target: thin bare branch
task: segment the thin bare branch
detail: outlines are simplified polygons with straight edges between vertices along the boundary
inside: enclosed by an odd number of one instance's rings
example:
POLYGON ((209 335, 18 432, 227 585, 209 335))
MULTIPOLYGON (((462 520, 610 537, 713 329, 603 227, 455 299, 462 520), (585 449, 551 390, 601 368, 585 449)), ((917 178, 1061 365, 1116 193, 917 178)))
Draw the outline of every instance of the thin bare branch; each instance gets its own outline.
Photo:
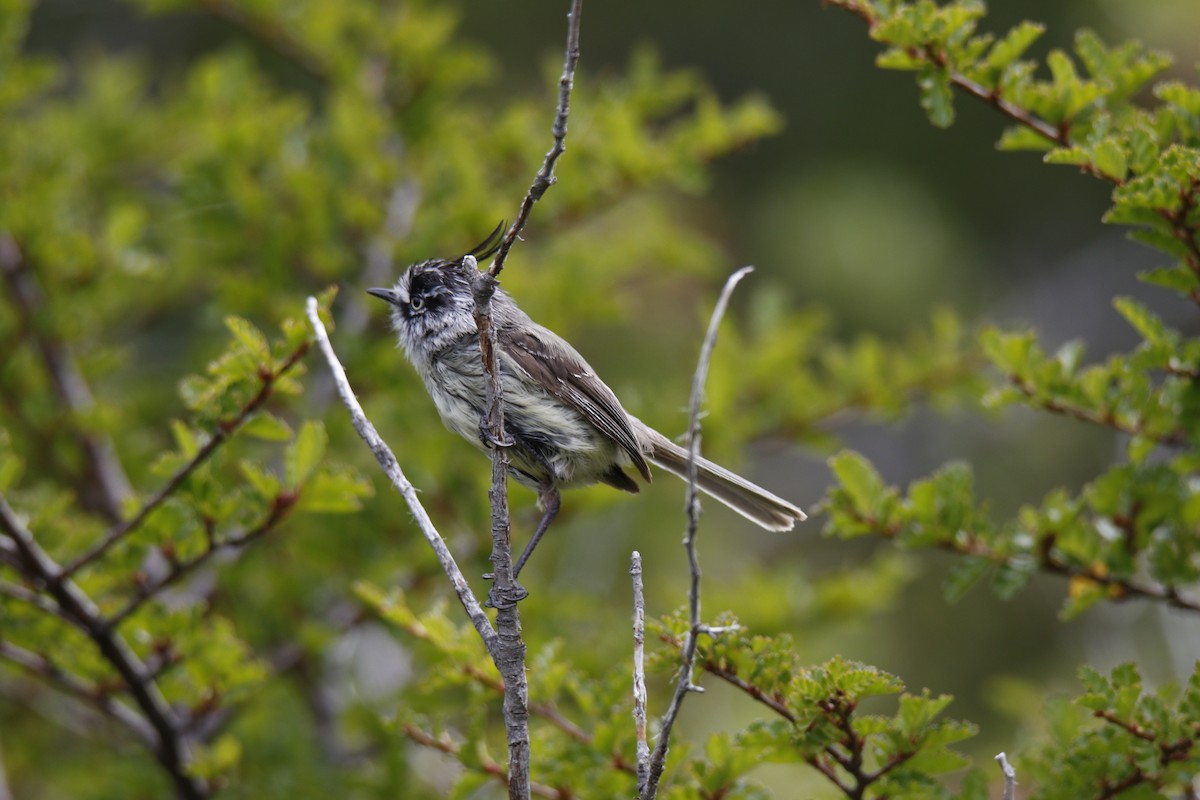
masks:
POLYGON ((0 580, 0 596, 5 596, 27 604, 43 612, 58 618, 62 616, 61 609, 45 596, 24 586, 0 580))
POLYGON ((394 455, 365 414, 350 385, 344 369, 333 350, 325 328, 318 315, 316 298, 308 297, 306 310, 319 347, 330 369, 339 395, 348 411, 355 429, 373 453, 393 485, 405 500, 419 527, 432 548, 464 608, 489 652, 496 635, 487 616, 420 501, 415 489, 405 476, 394 455))
POLYGON ((748 265, 733 273, 725 284, 710 319, 694 375, 690 401, 688 446, 687 529, 683 543, 687 554, 691 578, 689 592, 689 634, 683 648, 680 675, 670 704, 662 719, 658 742, 651 758, 647 782, 638 795, 643 800, 653 800, 665 765, 671 731, 685 696, 691 692, 703 692, 693 681, 698 635, 717 632, 702 625, 700 594, 701 574, 696 547, 696 540, 700 510, 696 463, 700 456, 700 411, 707 374, 719 327, 732 294, 738 283, 754 269, 748 265))
POLYGON ((12 541, 21 559, 26 574, 43 586, 62 611, 62 616, 80 626, 102 655, 115 669, 126 685, 131 696, 155 734, 153 748, 159 762, 171 778, 180 797, 186 800, 200 800, 209 796, 210 788, 206 781, 188 771, 188 744, 182 732, 184 726, 149 676, 148 670, 125 640, 109 627, 95 603, 71 580, 63 577, 61 569, 40 546, 4 498, 0 494, 0 531, 12 541))
POLYGON ((633 665, 633 693, 634 705, 633 712, 636 735, 637 782, 639 795, 644 791, 648 780, 651 753, 648 745, 646 708, 647 702, 647 692, 645 682, 644 646, 645 642, 645 605, 643 585, 641 556, 637 550, 632 552, 630 573, 632 577, 634 604, 633 635, 634 642, 633 665))
POLYGON ((574 75, 580 54, 579 44, 582 0, 573 0, 568 16, 568 31, 563 70, 559 83, 559 95, 552 131, 553 143, 522 202, 517 216, 505 235, 488 272, 492 278, 498 277, 503 268, 509 252, 528 221, 533 206, 557 180, 553 173, 556 162, 565 150, 570 99, 574 81, 574 75))
POLYGON ((1002 771, 1004 778, 1003 800, 1015 800, 1016 774, 1016 770, 1007 760, 1006 753, 1002 752, 995 756, 995 759, 998 763, 1002 771))
POLYGON ((114 629, 140 608, 144 603, 197 569, 219 552, 225 550, 237 550, 260 538, 271 530, 287 516, 298 497, 294 495, 282 494, 276 497, 266 518, 253 528, 222 540, 210 540, 203 551, 190 558, 182 561, 171 560, 167 571, 159 577, 139 585, 136 595, 127 602, 125 606, 107 618, 106 623, 110 629, 114 629))
MULTIPOLYGON (((459 744, 445 735, 435 736, 410 723, 403 723, 400 728, 406 737, 415 743, 450 756, 461 761, 461 748, 459 744)), ((557 800, 573 800, 577 795, 567 787, 552 787, 530 782, 530 795, 557 800)), ((478 761, 478 768, 503 784, 510 784, 508 776, 503 766, 490 759, 484 758, 478 761)))
POLYGON ((35 320, 45 303, 44 294, 30 270, 16 241, 8 233, 0 232, 0 271, 4 274, 13 301, 31 333, 45 369, 67 414, 69 424, 84 453, 99 496, 100 510, 111 520, 120 519, 125 501, 134 493, 111 440, 106 434, 88 429, 82 419, 95 408, 94 398, 78 366, 65 345, 41 330, 35 320))

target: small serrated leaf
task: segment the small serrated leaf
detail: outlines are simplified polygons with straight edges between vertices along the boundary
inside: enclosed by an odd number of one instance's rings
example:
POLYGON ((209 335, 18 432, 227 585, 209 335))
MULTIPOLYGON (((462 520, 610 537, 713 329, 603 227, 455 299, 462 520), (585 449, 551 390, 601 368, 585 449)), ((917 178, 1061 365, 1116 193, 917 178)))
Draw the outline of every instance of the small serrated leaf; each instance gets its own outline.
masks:
POLYGON ((270 364, 270 348, 266 337, 253 325, 248 321, 240 317, 231 315, 225 318, 225 324, 236 339, 254 358, 260 364, 270 364))
POLYGON ((295 440, 287 449, 284 460, 285 468, 285 478, 287 486, 294 489, 303 485, 315 472, 323 456, 327 442, 327 435, 322 422, 310 420, 304 423, 295 440))
POLYGON ((924 108, 931 123, 937 127, 946 128, 953 124, 954 120, 953 96, 948 68, 928 64, 920 70, 917 81, 920 92, 920 105, 924 108))
POLYGON ((241 429, 247 435, 269 441, 288 441, 292 439, 293 433, 290 427, 285 421, 265 411, 259 411, 250 416, 241 429))

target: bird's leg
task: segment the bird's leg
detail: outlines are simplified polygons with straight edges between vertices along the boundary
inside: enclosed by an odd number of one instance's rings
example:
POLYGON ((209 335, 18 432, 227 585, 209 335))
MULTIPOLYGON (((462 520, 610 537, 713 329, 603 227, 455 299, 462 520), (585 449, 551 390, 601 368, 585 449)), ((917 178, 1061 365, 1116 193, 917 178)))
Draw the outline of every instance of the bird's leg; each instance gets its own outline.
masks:
POLYGON ((544 510, 542 519, 534 533, 515 565, 513 571, 514 581, 560 509, 560 495, 556 489, 551 488, 542 492, 539 497, 544 510))
MULTIPOLYGON (((539 494, 539 502, 543 509, 543 516, 537 528, 513 568, 513 601, 519 601, 528 596, 528 592, 517 581, 517 577, 528 559, 560 509, 560 495, 556 489, 546 489, 539 494)), ((499 607, 501 600, 496 594, 496 587, 493 585, 485 605, 494 608, 499 607)), ((494 580, 494 572, 483 575, 485 579, 494 580)))

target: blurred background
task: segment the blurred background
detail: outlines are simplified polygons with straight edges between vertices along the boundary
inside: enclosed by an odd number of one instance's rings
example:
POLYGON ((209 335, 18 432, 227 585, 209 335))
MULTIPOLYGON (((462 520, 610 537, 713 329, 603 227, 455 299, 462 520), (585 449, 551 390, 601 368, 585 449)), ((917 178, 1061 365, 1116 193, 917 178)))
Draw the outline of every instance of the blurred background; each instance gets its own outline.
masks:
MULTIPOLYGON (((505 281, 531 316, 568 335, 634 412, 671 436, 683 432, 688 380, 704 320, 725 274, 745 263, 757 268, 735 298, 731 325, 749 329, 773 314, 816 313, 837 341, 869 334, 897 343, 948 308, 967 326, 1034 327, 1047 350, 1080 338, 1094 360, 1137 341, 1110 304, 1114 294, 1134 294, 1175 324, 1190 325, 1186 309, 1135 279, 1158 258, 1099 221, 1108 204, 1108 186, 1068 168, 1044 166, 1037 154, 995 151, 1003 120, 993 110, 959 96, 955 126, 938 131, 925 120, 911 74, 881 71, 862 21, 817 2, 612 2, 585 5, 577 95, 559 181, 535 213, 527 247, 514 250, 505 281), (782 129, 714 161, 709 178, 657 198, 700 242, 694 268, 673 250, 662 267, 648 234, 587 240, 588 252, 575 251, 569 234, 555 241, 578 156, 597 142, 590 91, 601 78, 624 74, 637 53, 656 52, 664 69, 694 70, 725 101, 760 95, 780 114, 782 129), (570 271, 631 260, 597 295, 571 296, 570 271)), ((1076 665, 1087 661, 1102 669, 1134 657, 1156 684, 1186 675, 1200 652, 1195 626, 1144 604, 1102 606, 1065 625, 1056 617, 1067 587, 1057 578, 1039 578, 1009 602, 978 586, 956 605, 944 602, 941 584, 954 559, 934 553, 901 553, 883 543, 825 541, 819 515, 787 535, 766 534, 710 503, 701 542, 706 611, 731 610, 756 632, 792 632, 805 658, 815 664, 839 653, 896 673, 910 686, 955 695, 950 714, 980 723, 983 733, 965 746, 981 763, 1021 742, 1045 690, 1076 691, 1076 665)), ((1073 492, 1121 454, 1120 441, 1071 420, 1042 415, 987 412, 962 397, 937 411, 921 404, 889 421, 852 413, 833 417, 797 438, 714 413, 704 421, 713 455, 807 509, 820 499, 830 481, 824 459, 842 444, 865 453, 890 483, 905 485, 953 459, 969 462, 995 515, 1005 517, 1060 485, 1073 492)), ((622 648, 629 618, 628 557, 634 547, 644 554, 650 613, 667 613, 686 602, 680 483, 664 476, 635 499, 599 489, 566 495, 563 514, 522 580, 533 594, 524 626, 532 647, 558 636, 581 663, 605 662, 588 651, 622 648), (570 610, 570 626, 554 622, 559 610, 570 610)), ((346 324, 335 336, 369 411, 387 438, 403 439, 417 418, 421 433, 400 461, 429 497, 469 576, 487 568, 483 498, 451 511, 451 500, 484 484, 487 462, 440 428, 415 375, 392 346, 383 308, 366 303, 361 291, 409 262, 480 239, 491 226, 476 212, 450 235, 419 201, 393 246, 394 263, 374 272, 351 252, 335 314, 346 324), (430 486, 440 469, 458 485, 430 486)), ((310 78, 218 16, 186 11, 158 16, 112 0, 41 0, 33 16, 27 49, 62 56, 79 67, 105 53, 134 54, 167 82, 197 60, 231 45, 251 48, 269 73, 301 95, 313 91, 310 78)), ((472 89, 482 109, 502 110, 518 98, 533 98, 542 135, 530 149, 544 152, 565 18, 543 0, 479 1, 451 4, 460 21, 453 40, 491 53, 483 84, 472 89)), ((375 475, 335 405, 324 412, 340 455, 371 474, 379 493, 363 520, 338 521, 337 541, 313 524, 288 539, 288 565, 301 561, 293 592, 318 575, 330 598, 345 599, 357 574, 322 574, 350 567, 340 551, 369 552, 378 583, 400 576, 424 587, 433 563, 421 545, 385 545, 417 536, 398 500, 375 475)), ((1175 55, 1174 75, 1191 82, 1200 52, 1200 15, 1188 0, 997 1, 991 4, 986 29, 999 32, 1028 17, 1049 28, 1033 52, 1070 47, 1074 30, 1089 26, 1109 43, 1133 37, 1175 55)), ((217 351, 205 341, 225 312, 256 314, 265 327, 321 282, 318 274, 273 284, 278 306, 220 293, 186 312, 187 333, 155 316, 121 334, 165 381, 145 408, 169 408, 172 384, 217 351), (181 340, 158 351, 139 342, 172 329, 181 340)), ((359 628, 329 650, 341 676, 334 703, 368 702, 407 678, 371 664, 394 661, 406 643, 372 628, 359 628)), ((688 703, 683 720, 688 736, 737 727, 759 714, 744 698, 717 687, 688 703)), ((469 198, 495 218, 512 215, 537 161, 510 164, 507 195, 469 198)), ((714 379, 736 379, 739 346, 755 340, 731 333, 720 341, 714 379)), ((467 176, 449 175, 440 187, 421 186, 421 197, 445 193, 442 209, 481 189, 467 176)), ((517 531, 529 531, 537 517, 530 492, 514 491, 517 531)), ((264 619, 241 624, 251 641, 289 618, 263 610, 264 619)), ((639 207, 626 204, 603 214, 596 227, 613 231, 639 207)), ((314 408, 329 391, 314 367, 307 380, 314 408)), ((268 555, 250 555, 236 569, 262 568, 268 555)), ((213 273, 247 265, 214 261, 213 273)))

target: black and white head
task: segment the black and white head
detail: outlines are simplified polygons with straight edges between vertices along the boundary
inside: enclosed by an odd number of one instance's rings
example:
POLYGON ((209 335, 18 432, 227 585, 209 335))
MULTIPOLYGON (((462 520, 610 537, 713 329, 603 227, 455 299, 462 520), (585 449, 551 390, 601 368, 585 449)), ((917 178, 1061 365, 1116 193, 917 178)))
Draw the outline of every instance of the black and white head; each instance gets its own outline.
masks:
POLYGON ((433 259, 417 263, 407 268, 392 288, 369 288, 367 292, 386 301, 392 306, 391 322, 408 357, 414 364, 426 362, 437 352, 476 331, 470 269, 463 261, 468 255, 480 260, 490 257, 499 247, 505 223, 501 223, 487 238, 464 255, 454 259, 433 259))

